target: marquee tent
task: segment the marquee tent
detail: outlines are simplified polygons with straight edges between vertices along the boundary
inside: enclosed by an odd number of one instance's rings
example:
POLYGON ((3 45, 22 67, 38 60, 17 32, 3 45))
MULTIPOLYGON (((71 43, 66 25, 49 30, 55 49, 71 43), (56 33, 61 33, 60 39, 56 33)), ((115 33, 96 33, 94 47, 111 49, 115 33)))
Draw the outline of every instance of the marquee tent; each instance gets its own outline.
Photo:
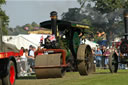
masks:
MULTIPOLYGON (((19 34, 21 35, 13 36, 3 36, 3 40, 5 43, 9 43, 15 45, 19 50, 22 46, 23 47, 28 49, 30 44, 31 45, 32 45, 36 47, 36 48, 40 45, 39 41, 40 43, 40 39, 42 35, 42 34, 31 34, 27 35, 19 34)), ((43 34, 43 38, 46 38, 48 36, 44 34, 43 34)))

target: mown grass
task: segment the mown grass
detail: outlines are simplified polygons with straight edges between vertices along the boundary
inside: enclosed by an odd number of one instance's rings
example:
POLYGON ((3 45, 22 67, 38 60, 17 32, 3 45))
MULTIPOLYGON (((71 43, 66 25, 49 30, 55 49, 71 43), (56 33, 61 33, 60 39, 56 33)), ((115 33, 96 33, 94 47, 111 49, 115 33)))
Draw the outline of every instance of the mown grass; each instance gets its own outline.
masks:
POLYGON ((109 71, 110 70, 103 70, 100 69, 96 71, 96 73, 91 74, 87 76, 80 76, 78 72, 67 72, 63 78, 58 78, 42 79, 37 79, 34 77, 30 79, 28 78, 24 79, 20 79, 16 80, 16 85, 128 85, 128 70, 119 70, 118 73, 111 74, 109 71))

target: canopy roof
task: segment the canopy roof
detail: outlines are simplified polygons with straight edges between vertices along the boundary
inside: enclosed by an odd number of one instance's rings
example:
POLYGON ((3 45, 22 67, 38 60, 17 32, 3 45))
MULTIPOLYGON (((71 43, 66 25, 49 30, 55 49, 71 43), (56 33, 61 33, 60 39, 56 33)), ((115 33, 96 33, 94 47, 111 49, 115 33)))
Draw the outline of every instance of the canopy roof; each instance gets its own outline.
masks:
MULTIPOLYGON (((69 21, 57 20, 57 23, 58 29, 64 31, 62 30, 73 28, 78 28, 89 29, 89 26, 88 25, 77 22, 69 21)), ((40 27, 42 27, 46 28, 51 29, 51 20, 47 20, 49 21, 45 21, 40 23, 40 27)))

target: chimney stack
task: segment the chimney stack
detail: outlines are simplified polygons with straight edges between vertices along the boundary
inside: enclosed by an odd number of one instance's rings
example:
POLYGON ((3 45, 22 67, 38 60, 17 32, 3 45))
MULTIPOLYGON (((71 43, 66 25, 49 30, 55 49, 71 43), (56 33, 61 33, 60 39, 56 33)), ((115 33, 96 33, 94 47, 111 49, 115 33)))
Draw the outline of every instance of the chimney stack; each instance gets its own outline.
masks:
POLYGON ((124 19, 125 31, 125 38, 127 41, 128 37, 128 10, 124 10, 124 19))
POLYGON ((55 11, 53 11, 50 13, 51 21, 52 34, 56 36, 54 37, 57 37, 57 12, 55 11))
POLYGON ((0 17, 0 52, 4 51, 3 50, 2 41, 2 19, 0 17))

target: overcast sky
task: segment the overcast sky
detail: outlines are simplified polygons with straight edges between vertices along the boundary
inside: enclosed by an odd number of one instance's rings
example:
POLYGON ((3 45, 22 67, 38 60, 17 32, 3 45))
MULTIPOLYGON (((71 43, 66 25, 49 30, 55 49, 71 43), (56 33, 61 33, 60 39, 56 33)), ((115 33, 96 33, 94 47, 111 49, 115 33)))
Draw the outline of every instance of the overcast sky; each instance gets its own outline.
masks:
POLYGON ((68 8, 80 7, 79 2, 78 4, 77 0, 5 0, 7 1, 5 6, 4 4, 3 7, 3 11, 4 9, 7 15, 8 15, 10 19, 8 20, 10 20, 9 27, 14 27, 18 25, 22 26, 23 25, 28 23, 32 23, 34 21, 39 24, 39 23, 43 21, 48 20, 51 18, 49 17, 50 15, 49 13, 52 11, 57 11, 58 13, 59 19, 61 18, 60 16, 63 12, 67 12, 68 10, 68 8))

